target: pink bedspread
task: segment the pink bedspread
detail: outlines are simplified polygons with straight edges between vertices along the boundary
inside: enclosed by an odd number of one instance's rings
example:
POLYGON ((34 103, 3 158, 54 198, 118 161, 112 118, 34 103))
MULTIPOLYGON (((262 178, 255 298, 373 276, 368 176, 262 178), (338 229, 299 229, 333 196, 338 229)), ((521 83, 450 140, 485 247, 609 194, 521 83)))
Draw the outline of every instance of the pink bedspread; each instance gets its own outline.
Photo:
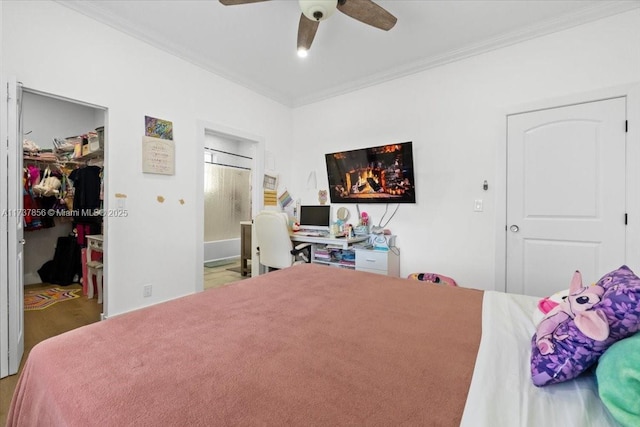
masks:
POLYGON ((459 425, 480 339, 482 292, 307 264, 286 269, 125 314, 60 335, 37 345, 31 352, 19 380, 8 417, 8 426, 98 426, 337 425, 459 425))

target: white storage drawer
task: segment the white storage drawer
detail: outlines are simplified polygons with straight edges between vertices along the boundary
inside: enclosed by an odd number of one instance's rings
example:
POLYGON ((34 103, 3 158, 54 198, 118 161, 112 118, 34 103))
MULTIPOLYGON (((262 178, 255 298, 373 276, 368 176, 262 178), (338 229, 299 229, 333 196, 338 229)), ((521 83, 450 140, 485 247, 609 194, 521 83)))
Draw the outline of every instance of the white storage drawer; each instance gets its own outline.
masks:
POLYGON ((356 250, 356 269, 369 270, 381 270, 386 272, 388 268, 388 251, 360 250, 356 250))

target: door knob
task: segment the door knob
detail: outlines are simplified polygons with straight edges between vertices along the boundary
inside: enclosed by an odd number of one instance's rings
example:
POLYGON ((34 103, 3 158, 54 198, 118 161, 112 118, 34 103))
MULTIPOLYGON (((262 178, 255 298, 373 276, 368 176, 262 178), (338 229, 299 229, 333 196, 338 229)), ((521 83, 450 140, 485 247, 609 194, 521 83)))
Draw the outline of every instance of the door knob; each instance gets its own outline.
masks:
POLYGON ((514 232, 518 232, 519 231, 519 227, 516 225, 511 225, 510 227, 510 231, 514 232))
POLYGON ((23 245, 27 244, 26 243, 26 240, 24 239, 22 239, 18 242, 23 245))

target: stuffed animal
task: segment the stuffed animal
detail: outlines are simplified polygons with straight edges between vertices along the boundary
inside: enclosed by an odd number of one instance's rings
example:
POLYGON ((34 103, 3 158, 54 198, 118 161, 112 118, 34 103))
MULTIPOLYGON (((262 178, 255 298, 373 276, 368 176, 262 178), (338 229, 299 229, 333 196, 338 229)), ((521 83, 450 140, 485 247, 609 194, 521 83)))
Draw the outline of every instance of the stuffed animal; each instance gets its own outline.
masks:
POLYGON ((609 326, 606 316, 601 309, 591 309, 601 301, 605 289, 598 285, 583 287, 581 272, 575 271, 569 290, 569 295, 560 302, 548 312, 537 327, 537 334, 536 345, 542 355, 553 354, 555 350, 554 341, 560 341, 566 339, 568 335, 562 332, 561 325, 573 319, 578 330, 588 337, 597 341, 604 341, 609 335, 609 326))
POLYGON ((328 194, 327 190, 319 190, 318 195, 318 200, 321 205, 325 205, 327 201, 328 194))
POLYGON ((561 303, 565 299, 569 296, 569 290, 565 289, 554 294, 550 296, 540 299, 533 314, 533 319, 535 326, 539 325, 542 320, 550 311, 561 303))
POLYGON ((414 273, 410 274, 407 278, 411 280, 415 280, 428 282, 434 284, 440 284, 457 287, 457 284, 453 278, 433 273, 424 273, 414 273))
POLYGON ((626 264, 604 275, 592 286, 582 287, 579 271, 575 273, 569 292, 569 296, 545 316, 531 340, 531 376, 533 384, 539 387, 563 382, 575 378, 593 366, 611 345, 636 333, 640 328, 640 279, 626 264))

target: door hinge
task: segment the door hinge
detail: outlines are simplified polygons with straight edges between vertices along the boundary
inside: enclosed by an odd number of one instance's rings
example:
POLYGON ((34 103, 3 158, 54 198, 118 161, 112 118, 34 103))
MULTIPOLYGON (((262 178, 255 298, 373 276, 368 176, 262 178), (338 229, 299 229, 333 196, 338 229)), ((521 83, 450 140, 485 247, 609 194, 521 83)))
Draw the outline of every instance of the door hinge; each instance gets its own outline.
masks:
POLYGON ((625 132, 628 133, 628 120, 625 120, 625 132))
POLYGON ((624 218, 624 224, 627 225, 628 223, 628 215, 629 214, 625 213, 624 218))

